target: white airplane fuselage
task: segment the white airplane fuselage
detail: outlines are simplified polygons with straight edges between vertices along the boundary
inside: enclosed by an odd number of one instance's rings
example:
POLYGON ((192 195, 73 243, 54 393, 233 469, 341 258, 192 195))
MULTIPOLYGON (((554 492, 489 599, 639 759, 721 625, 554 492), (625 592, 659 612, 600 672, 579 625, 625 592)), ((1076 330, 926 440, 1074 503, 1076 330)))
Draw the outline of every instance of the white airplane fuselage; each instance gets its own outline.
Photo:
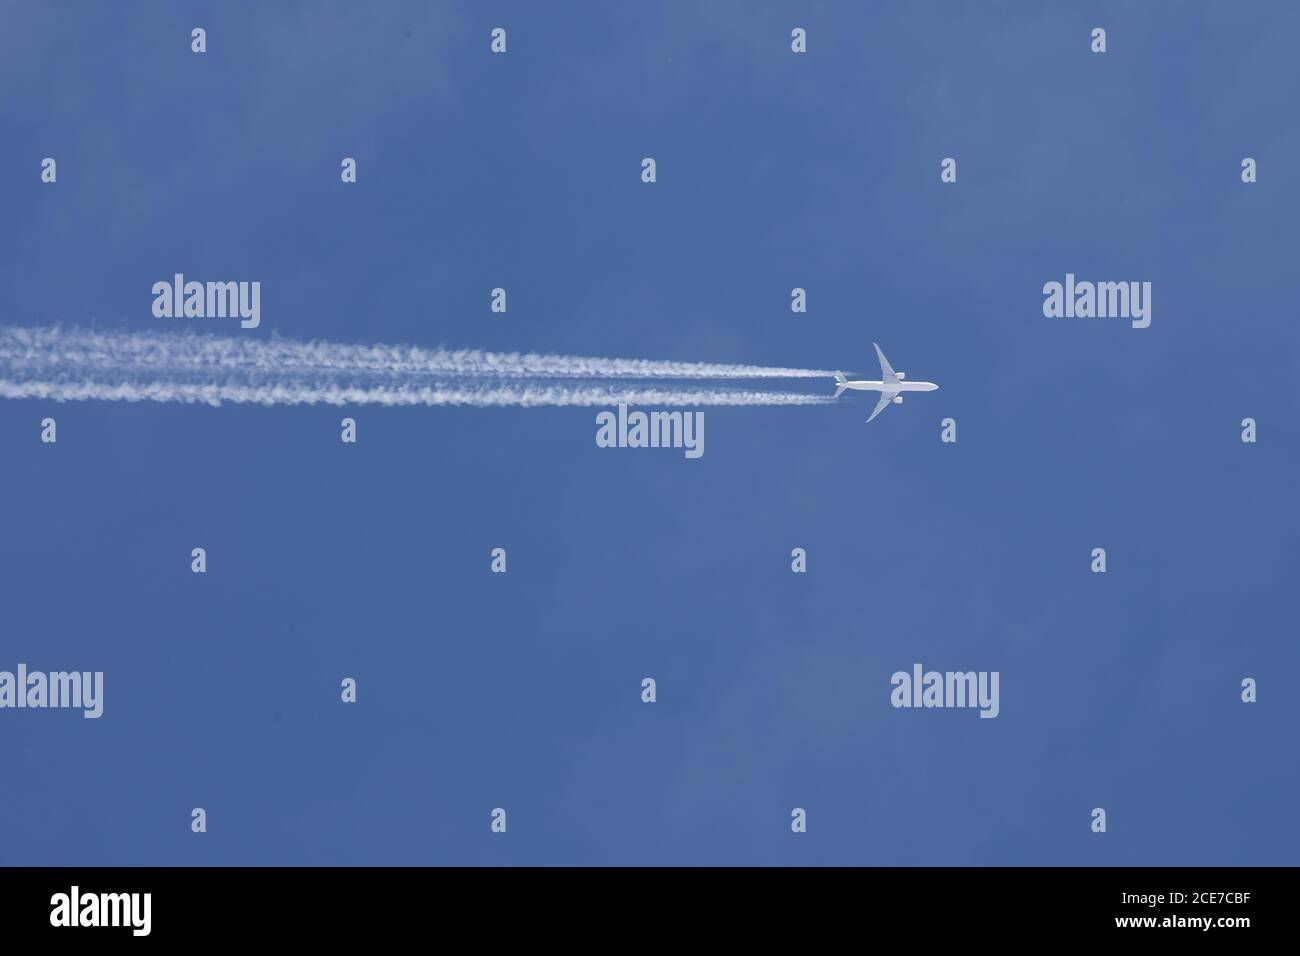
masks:
POLYGON ((902 380, 896 383, 888 384, 882 381, 857 380, 859 381, 846 381, 842 383, 843 388, 847 390, 904 392, 925 392, 937 390, 938 385, 934 383, 902 380))

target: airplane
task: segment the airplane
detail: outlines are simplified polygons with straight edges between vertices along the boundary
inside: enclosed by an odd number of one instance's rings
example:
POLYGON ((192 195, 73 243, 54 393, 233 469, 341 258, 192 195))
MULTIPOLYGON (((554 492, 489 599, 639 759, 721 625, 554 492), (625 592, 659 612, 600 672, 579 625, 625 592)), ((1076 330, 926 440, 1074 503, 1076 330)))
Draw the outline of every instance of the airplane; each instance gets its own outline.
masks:
POLYGON ((905 373, 895 372, 877 345, 873 343, 880 362, 882 381, 850 381, 840 372, 835 372, 836 388, 834 395, 836 399, 846 390, 878 391, 883 394, 866 422, 871 422, 891 401, 900 405, 903 401, 902 392, 935 391, 939 385, 930 382, 904 381, 905 373))

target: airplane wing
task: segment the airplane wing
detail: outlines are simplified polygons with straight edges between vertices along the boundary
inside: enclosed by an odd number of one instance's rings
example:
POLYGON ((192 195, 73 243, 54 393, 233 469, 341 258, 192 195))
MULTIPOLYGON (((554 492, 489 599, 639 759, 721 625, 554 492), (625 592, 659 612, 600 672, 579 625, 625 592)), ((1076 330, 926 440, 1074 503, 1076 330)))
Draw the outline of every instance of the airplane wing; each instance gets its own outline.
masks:
POLYGON ((898 391, 883 391, 880 399, 873 411, 866 421, 868 423, 874 419, 897 395, 898 391))
POLYGON ((880 363, 883 383, 887 385, 899 383, 899 379, 897 375, 890 365, 877 344, 873 343, 880 363))

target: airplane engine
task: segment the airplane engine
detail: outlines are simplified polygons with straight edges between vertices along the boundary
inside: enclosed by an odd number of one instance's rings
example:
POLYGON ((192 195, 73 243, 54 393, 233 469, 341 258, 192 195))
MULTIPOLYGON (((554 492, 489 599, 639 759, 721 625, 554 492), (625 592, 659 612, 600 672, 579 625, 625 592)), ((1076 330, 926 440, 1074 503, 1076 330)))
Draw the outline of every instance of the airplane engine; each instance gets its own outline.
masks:
POLYGON ((900 380, 905 379, 905 372, 896 372, 896 377, 900 380))
POLYGON ((894 398, 893 401, 896 404, 903 404, 903 396, 899 395, 894 398))

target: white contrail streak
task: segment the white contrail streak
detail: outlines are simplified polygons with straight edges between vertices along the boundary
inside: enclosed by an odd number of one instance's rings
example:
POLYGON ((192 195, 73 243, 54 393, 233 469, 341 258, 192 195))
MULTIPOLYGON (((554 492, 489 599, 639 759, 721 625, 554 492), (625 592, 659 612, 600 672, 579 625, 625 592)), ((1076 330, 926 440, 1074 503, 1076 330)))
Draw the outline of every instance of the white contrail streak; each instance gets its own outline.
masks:
POLYGON ((115 368, 220 369, 364 373, 517 378, 755 379, 762 378, 832 378, 834 371, 732 364, 435 349, 406 346, 362 345, 276 339, 262 340, 184 333, 118 333, 81 329, 0 327, 0 368, 43 368, 53 357, 59 366, 111 366, 115 368))
POLYGON ((263 384, 151 381, 103 382, 16 381, 0 378, 0 398, 25 399, 180 402, 218 406, 226 402, 268 405, 356 405, 421 406, 462 405, 482 407, 507 406, 607 406, 620 404, 650 406, 790 406, 827 404, 831 398, 809 394, 713 389, 576 387, 564 385, 512 385, 461 388, 402 385, 377 386, 287 383, 263 384))
POLYGON ((269 342, 173 333, 126 333, 0 326, 0 398, 66 401, 146 401, 208 404, 245 403, 266 405, 505 406, 794 406, 828 404, 830 396, 699 385, 639 383, 613 384, 601 379, 631 377, 630 367, 673 367, 681 378, 699 378, 699 368, 743 369, 749 366, 721 366, 565 357, 341 345, 276 340, 269 342))

